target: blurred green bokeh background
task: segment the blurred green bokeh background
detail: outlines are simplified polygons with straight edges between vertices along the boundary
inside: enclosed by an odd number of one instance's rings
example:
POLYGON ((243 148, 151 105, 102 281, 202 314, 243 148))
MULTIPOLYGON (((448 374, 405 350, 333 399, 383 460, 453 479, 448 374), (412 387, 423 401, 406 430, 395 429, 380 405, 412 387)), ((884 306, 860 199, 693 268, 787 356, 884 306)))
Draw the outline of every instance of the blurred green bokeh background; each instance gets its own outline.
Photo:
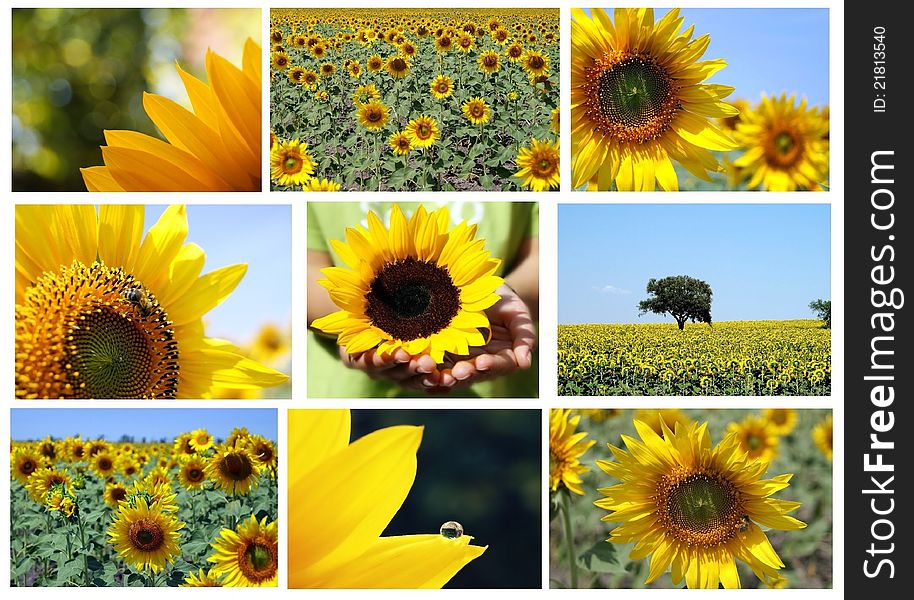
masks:
POLYGON ((395 425, 421 425, 425 428, 418 454, 418 468, 416 480, 404 504, 383 535, 396 535, 437 532, 442 523, 453 519, 461 523, 476 545, 489 546, 485 553, 458 573, 446 588, 539 588, 541 584, 542 543, 541 432, 541 411, 537 410, 352 410, 352 440, 380 428, 395 425))
POLYGON ((206 47, 239 65, 245 38, 250 37, 260 42, 260 9, 94 9, 44 8, 12 10, 12 191, 86 191, 78 168, 103 164, 99 148, 104 142, 103 129, 130 129, 156 136, 156 129, 143 110, 142 93, 147 91, 161 94, 191 108, 174 65, 177 60, 184 69, 206 81, 204 62, 206 47))
MULTIPOLYGON (((787 588, 831 588, 833 575, 832 534, 832 464, 817 447, 811 436, 812 428, 830 414, 830 410, 798 409, 798 422, 792 432, 780 438, 777 453, 763 478, 767 478, 786 473, 794 474, 788 487, 772 497, 799 502, 803 505, 790 514, 808 524, 806 528, 794 531, 768 530, 767 535, 786 567, 778 572, 787 579, 787 588)), ((635 544, 610 544, 605 541, 618 523, 600 521, 609 512, 593 505, 594 501, 604 497, 596 489, 619 484, 618 480, 606 474, 595 465, 596 460, 614 460, 606 444, 626 449, 620 436, 624 434, 640 440, 632 421, 636 410, 604 411, 595 419, 584 414, 576 430, 589 433, 586 439, 598 442, 579 459, 591 470, 582 476, 585 496, 572 495, 571 511, 580 588, 644 588, 651 559, 632 561, 627 557, 635 544), (580 555, 589 554, 591 569, 587 569, 580 555)), ((554 512, 550 517, 550 588, 565 588, 569 586, 569 566, 561 515, 554 512)), ((725 437, 728 423, 741 421, 749 415, 761 415, 762 410, 682 410, 686 417, 701 422, 708 422, 712 445, 717 444, 725 437)), ((737 561, 742 588, 764 587, 745 564, 737 561)), ((685 587, 684 581, 674 587, 668 571, 646 587, 653 588, 685 587)))

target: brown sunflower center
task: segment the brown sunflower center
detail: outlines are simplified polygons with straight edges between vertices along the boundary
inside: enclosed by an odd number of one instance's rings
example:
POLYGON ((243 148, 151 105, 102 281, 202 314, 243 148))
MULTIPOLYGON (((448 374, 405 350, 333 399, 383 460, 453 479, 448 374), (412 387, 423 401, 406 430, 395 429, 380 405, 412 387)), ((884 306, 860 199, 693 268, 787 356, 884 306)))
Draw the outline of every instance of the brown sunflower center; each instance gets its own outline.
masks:
POLYGON ((191 468, 186 471, 186 473, 188 480, 194 483, 197 483, 203 480, 203 471, 197 468, 191 468))
POLYGON ((545 61, 543 57, 534 54, 530 56, 527 62, 527 66, 532 70, 538 70, 542 69, 545 65, 545 61))
POLYGON ((36 470, 36 464, 32 461, 27 459, 21 463, 20 468, 20 472, 23 474, 29 475, 36 470))
POLYGON ((303 167, 303 160, 296 154, 288 153, 285 157, 282 164, 283 166, 283 172, 287 174, 295 174, 300 172, 303 167))
POLYGON ((765 145, 765 150, 766 158, 769 163, 781 167, 788 168, 792 166, 797 162, 801 155, 803 147, 801 140, 793 131, 788 128, 784 129, 779 128, 774 131, 765 145))
POLYGON ((450 38, 446 36, 444 36, 438 39, 438 45, 442 48, 446 48, 450 47, 452 42, 450 38))
POLYGON ((746 439, 746 443, 748 447, 752 450, 757 450, 763 447, 764 443, 760 436, 754 433, 748 435, 746 439))
POLYGON ((508 54, 513 58, 518 58, 522 55, 523 51, 520 46, 511 46, 508 51, 508 54))
POLYGON ((437 85, 437 91, 441 93, 444 93, 448 91, 449 87, 449 85, 447 81, 439 81, 437 85))
POLYGON ((391 64, 393 69, 398 72, 407 70, 407 62, 403 59, 398 57, 393 60, 391 64))
POLYGON ((107 471, 112 469, 113 467, 112 461, 106 457, 102 457, 98 459, 97 465, 100 471, 107 471))
POLYGON ((397 339, 405 341, 426 337, 447 327, 460 309, 460 291, 455 287, 447 270, 432 263, 417 260, 411 257, 384 266, 376 276, 366 297, 366 314, 376 326, 397 339))
POLYGON ((470 112, 472 116, 478 118, 484 116, 484 109, 482 105, 478 103, 470 104, 470 112))
POLYGON ((241 572, 248 580, 255 583, 272 579, 277 571, 277 546, 268 539, 262 536, 258 536, 240 548, 237 562, 241 572))
POLYGON ((144 518, 136 521, 130 525, 128 534, 131 545, 138 550, 145 552, 154 552, 162 547, 165 541, 165 533, 159 524, 153 520, 144 518))
POLYGON ((587 70, 587 76, 583 87, 586 99, 585 104, 587 116, 596 126, 597 130, 620 141, 640 144, 660 137, 670 126, 680 107, 676 85, 665 69, 647 54, 633 54, 620 57, 616 55, 606 55, 587 70))
POLYGON ((16 380, 18 397, 60 398, 171 398, 176 397, 179 371, 177 343, 166 314, 153 295, 123 270, 94 263, 89 267, 75 260, 71 267, 62 267, 59 273, 43 273, 27 291, 23 303, 16 306, 16 380))
POLYGON ((682 473, 664 477, 658 486, 656 497, 659 521, 673 537, 690 545, 704 547, 713 547, 727 542, 739 530, 741 518, 744 512, 739 492, 733 484, 723 476, 712 473, 682 473))
POLYGON ((376 123, 382 121, 383 117, 383 113, 380 109, 372 107, 366 111, 366 120, 372 123, 376 123))
POLYGON ((553 174, 555 170, 555 164, 551 157, 542 156, 535 164, 534 170, 537 175, 544 176, 553 174))
POLYGON ((116 502, 120 502, 126 498, 126 489, 121 487, 116 487, 111 490, 110 493, 111 498, 116 502))
POLYGON ((418 137, 422 139, 427 139, 431 134, 431 128, 426 124, 420 124, 418 128, 418 137))
POLYGON ((498 65, 498 59, 497 55, 490 54, 483 57, 483 62, 486 67, 493 68, 498 65))
POLYGON ((284 66, 286 65, 288 61, 285 57, 279 56, 280 57, 276 57, 275 62, 278 66, 284 66))
POLYGON ((220 460, 219 465, 221 473, 227 478, 237 482, 244 481, 250 477, 253 473, 253 468, 249 458, 243 454, 233 452, 225 456, 220 460))

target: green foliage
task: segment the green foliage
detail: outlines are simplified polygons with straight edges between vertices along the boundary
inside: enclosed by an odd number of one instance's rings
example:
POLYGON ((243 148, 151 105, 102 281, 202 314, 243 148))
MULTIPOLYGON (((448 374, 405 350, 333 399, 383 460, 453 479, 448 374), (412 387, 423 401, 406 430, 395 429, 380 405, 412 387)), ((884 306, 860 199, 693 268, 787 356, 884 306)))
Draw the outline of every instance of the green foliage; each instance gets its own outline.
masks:
POLYGON ((826 300, 818 299, 809 303, 810 310, 818 316, 818 318, 824 321, 824 327, 830 329, 831 327, 831 300, 826 300))
POLYGON ((649 312, 657 314, 670 314, 677 322, 679 329, 682 330, 686 321, 701 322, 711 324, 711 316, 710 312, 713 293, 709 284, 701 280, 684 275, 667 277, 660 279, 650 279, 646 287, 646 291, 653 296, 639 302, 640 314, 645 314, 649 312))

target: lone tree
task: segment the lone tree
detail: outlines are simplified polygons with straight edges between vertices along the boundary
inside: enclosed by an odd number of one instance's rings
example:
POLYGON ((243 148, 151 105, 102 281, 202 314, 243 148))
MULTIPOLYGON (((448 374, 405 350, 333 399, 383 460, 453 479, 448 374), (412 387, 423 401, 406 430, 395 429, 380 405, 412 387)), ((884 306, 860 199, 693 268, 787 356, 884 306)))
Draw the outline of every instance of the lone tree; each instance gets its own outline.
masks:
POLYGON ((824 321, 824 328, 831 328, 831 300, 826 300, 818 299, 809 303, 809 307, 818 317, 820 319, 824 321))
POLYGON ((711 314, 712 290, 708 283, 688 276, 681 275, 667 277, 660 279, 650 279, 645 290, 653 296, 639 302, 639 316, 650 312, 657 314, 670 314, 676 321, 680 330, 684 329, 685 321, 704 322, 711 326, 711 314))

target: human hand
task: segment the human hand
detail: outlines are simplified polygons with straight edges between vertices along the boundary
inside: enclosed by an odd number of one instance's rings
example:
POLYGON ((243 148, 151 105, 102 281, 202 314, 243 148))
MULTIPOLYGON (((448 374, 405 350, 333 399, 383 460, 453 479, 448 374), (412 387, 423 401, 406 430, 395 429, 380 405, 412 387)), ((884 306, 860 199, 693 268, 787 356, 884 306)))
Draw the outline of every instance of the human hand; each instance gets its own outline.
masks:
POLYGON ((399 380, 401 385, 409 389, 421 389, 433 393, 446 393, 452 390, 465 388, 475 383, 500 377, 519 369, 528 369, 532 364, 532 353, 538 339, 529 306, 508 286, 503 284, 496 292, 502 297, 495 305, 486 311, 491 326, 491 338, 484 347, 471 347, 469 356, 456 356, 447 355, 444 363, 428 373, 417 373, 399 380))
POLYGON ((426 376, 435 372, 437 366, 434 360, 428 355, 412 357, 403 349, 399 349, 389 356, 383 356, 374 349, 356 354, 349 354, 343 347, 339 347, 340 358, 347 367, 365 372, 371 378, 377 380, 387 379, 399 382, 412 378, 426 376))

